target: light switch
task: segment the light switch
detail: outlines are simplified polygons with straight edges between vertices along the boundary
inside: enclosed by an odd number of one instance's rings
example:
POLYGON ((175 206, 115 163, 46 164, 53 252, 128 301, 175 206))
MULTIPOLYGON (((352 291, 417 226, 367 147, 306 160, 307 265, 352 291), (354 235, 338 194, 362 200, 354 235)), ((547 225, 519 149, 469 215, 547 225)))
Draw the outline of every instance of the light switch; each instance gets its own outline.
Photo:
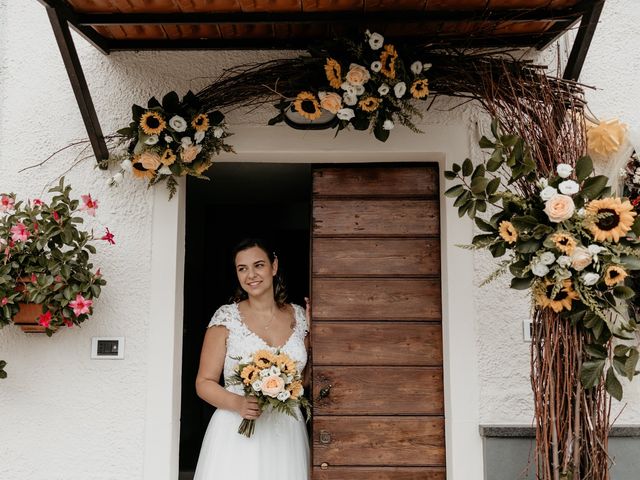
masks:
POLYGON ((92 337, 91 358, 94 359, 124 359, 124 337, 92 337))

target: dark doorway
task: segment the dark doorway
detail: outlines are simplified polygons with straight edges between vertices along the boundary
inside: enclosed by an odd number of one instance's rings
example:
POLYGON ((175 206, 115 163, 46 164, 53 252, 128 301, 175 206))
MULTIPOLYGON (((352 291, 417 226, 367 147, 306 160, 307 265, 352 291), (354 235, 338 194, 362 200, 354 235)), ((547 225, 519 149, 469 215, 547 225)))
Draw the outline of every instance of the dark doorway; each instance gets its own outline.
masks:
POLYGON ((211 415, 215 409, 197 397, 194 385, 198 367, 200 350, 207 325, 214 312, 220 305, 228 303, 236 285, 235 274, 230 257, 233 246, 245 236, 261 236, 274 245, 287 286, 291 302, 304 305, 304 297, 309 295, 309 260, 311 181, 311 166, 307 164, 220 163, 213 166, 208 173, 210 182, 189 178, 187 182, 183 352, 182 363, 182 394, 180 440, 180 478, 187 480, 195 469, 202 440, 211 415))

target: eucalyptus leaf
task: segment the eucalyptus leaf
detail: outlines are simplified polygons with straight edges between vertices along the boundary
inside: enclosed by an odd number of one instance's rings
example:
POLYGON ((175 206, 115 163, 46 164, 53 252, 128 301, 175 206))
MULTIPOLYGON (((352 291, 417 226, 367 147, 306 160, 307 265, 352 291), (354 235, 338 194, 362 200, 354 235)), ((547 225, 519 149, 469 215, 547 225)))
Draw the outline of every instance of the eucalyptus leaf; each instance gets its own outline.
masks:
POLYGON ((606 376, 605 387, 608 393, 617 400, 620 401, 623 396, 623 391, 622 386, 616 376, 614 372, 613 367, 609 367, 606 376))
POLYGON ((591 175, 593 171, 593 162, 589 156, 582 156, 576 163, 575 170, 576 178, 578 183, 582 183, 585 179, 591 175))
POLYGON ((605 360, 601 359, 593 360, 587 361, 582 364, 582 368, 580 373, 580 377, 582 384, 585 389, 589 389, 599 384, 600 380, 602 376, 605 364, 605 360))
POLYGON ((462 174, 465 178, 466 177, 472 174, 473 170, 473 166, 472 161, 468 158, 466 159, 465 159, 462 165, 462 174))
POLYGON ((444 195, 448 197, 456 197, 460 195, 464 192, 465 192, 465 189, 463 185, 456 185, 452 187, 451 187, 444 192, 444 195))

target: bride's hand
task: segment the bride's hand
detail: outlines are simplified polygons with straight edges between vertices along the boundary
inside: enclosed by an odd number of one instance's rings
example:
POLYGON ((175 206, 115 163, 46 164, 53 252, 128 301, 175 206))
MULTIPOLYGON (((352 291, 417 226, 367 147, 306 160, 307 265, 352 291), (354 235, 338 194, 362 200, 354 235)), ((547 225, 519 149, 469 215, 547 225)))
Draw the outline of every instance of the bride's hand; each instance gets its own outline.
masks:
POLYGON ((306 308, 306 312, 305 310, 306 316, 307 324, 310 328, 311 322, 311 305, 309 297, 305 297, 306 308))
POLYGON ((236 411, 245 419, 254 420, 260 416, 261 412, 256 398, 252 396, 238 396, 239 400, 238 399, 236 411))

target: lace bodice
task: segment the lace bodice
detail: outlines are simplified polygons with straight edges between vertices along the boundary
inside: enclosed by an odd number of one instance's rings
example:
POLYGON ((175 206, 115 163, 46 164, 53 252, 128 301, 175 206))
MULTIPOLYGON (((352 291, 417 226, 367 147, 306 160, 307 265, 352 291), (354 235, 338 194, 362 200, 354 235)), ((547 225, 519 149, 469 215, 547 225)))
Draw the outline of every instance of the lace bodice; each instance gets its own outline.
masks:
MULTIPOLYGON (((227 328, 228 334, 226 345, 226 353, 224 365, 224 378, 226 379, 232 376, 235 368, 241 360, 248 361, 256 350, 267 349, 274 352, 278 350, 287 354, 295 361, 299 372, 303 370, 307 361, 307 353, 304 343, 304 339, 308 332, 308 328, 304 309, 298 305, 292 304, 295 318, 295 326, 290 336, 282 346, 277 348, 269 345, 265 340, 249 329, 243 321, 237 304, 231 303, 220 307, 213 316, 208 327, 221 325, 227 328)), ((225 385, 226 389, 238 393, 242 393, 242 385, 225 385)))

